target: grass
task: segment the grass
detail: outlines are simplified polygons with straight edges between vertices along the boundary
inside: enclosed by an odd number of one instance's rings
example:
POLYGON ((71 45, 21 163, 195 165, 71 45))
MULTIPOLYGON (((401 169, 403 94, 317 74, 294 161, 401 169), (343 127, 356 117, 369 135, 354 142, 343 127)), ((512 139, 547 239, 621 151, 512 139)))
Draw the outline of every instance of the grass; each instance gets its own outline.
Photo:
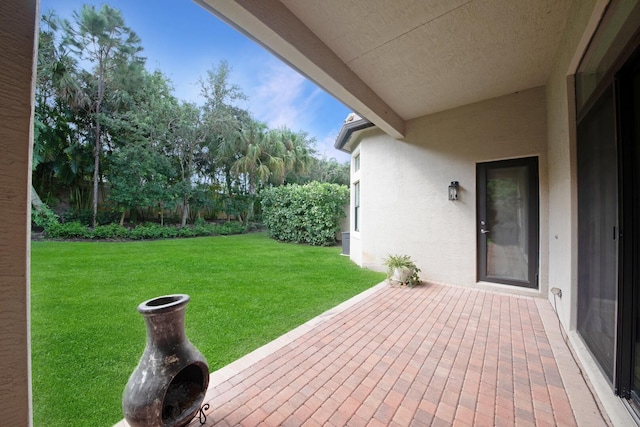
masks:
POLYGON ((186 293, 192 297, 186 312, 186 334, 207 359, 212 372, 220 368, 343 301, 383 280, 384 274, 361 269, 340 255, 338 247, 316 247, 279 243, 261 234, 233 236, 118 243, 37 241, 32 243, 31 264, 31 331, 34 414, 34 426, 111 426, 122 418, 121 405, 122 392, 129 376, 136 366, 145 344, 145 328, 143 318, 135 309, 140 302, 157 296, 174 293, 186 293))

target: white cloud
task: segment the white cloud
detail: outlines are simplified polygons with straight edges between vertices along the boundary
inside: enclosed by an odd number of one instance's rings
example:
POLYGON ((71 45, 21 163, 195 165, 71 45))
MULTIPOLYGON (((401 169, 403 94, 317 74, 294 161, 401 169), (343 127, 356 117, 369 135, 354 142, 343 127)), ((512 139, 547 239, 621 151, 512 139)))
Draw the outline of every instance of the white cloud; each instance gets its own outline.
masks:
POLYGON ((318 97, 322 94, 321 90, 310 83, 302 76, 292 69, 276 60, 269 61, 261 68, 253 87, 248 94, 249 98, 249 109, 257 119, 265 122, 271 127, 287 126, 293 130, 308 129, 313 120, 315 107, 315 102, 319 101, 318 97))
MULTIPOLYGON (((248 101, 239 103, 240 107, 248 110, 258 120, 265 122, 271 128, 286 126, 295 131, 302 130, 308 132, 310 136, 316 138, 316 149, 319 155, 341 161, 349 161, 349 155, 339 151, 333 147, 344 118, 348 113, 347 109, 333 100, 319 88, 282 62, 266 53, 261 53, 248 57, 243 54, 228 61, 231 67, 230 84, 237 84, 248 97, 248 101)), ((209 51, 190 63, 173 67, 170 77, 174 83, 176 96, 180 99, 202 104, 202 100, 197 79, 218 63, 219 59, 209 51)))

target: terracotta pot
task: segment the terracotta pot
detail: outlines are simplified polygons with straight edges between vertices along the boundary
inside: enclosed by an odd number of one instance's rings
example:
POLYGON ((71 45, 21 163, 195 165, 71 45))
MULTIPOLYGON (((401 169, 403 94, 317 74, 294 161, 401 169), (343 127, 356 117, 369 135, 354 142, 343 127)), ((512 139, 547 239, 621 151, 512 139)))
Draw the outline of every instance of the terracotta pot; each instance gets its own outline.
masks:
POLYGON ((147 330, 147 340, 145 349, 137 367, 131 375, 124 391, 122 405, 125 418, 132 427, 180 427, 189 423, 199 411, 206 392, 209 380, 209 369, 204 357, 187 338, 184 331, 184 317, 186 306, 190 299, 188 295, 177 294, 158 297, 144 302, 138 306, 138 310, 144 317, 147 330))

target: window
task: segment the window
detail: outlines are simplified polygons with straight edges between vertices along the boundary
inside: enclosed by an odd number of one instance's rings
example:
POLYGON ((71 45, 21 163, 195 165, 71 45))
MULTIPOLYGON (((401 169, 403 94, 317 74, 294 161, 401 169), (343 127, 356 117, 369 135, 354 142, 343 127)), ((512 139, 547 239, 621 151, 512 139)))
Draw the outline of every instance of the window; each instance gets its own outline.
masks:
POLYGON ((354 158, 354 172, 358 172, 360 169, 360 153, 358 153, 354 158))
POLYGON ((360 183, 356 182, 354 185, 354 231, 360 231, 360 183))

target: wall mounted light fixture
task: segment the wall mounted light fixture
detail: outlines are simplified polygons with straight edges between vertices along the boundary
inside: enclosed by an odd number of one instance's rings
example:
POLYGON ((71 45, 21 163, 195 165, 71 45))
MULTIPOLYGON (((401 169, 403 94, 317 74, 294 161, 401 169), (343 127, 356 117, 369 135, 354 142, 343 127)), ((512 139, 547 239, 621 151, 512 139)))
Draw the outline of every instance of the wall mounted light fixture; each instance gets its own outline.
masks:
POLYGON ((448 197, 450 201, 453 201, 458 200, 458 193, 459 185, 458 181, 452 181, 449 186, 448 189, 448 197))

